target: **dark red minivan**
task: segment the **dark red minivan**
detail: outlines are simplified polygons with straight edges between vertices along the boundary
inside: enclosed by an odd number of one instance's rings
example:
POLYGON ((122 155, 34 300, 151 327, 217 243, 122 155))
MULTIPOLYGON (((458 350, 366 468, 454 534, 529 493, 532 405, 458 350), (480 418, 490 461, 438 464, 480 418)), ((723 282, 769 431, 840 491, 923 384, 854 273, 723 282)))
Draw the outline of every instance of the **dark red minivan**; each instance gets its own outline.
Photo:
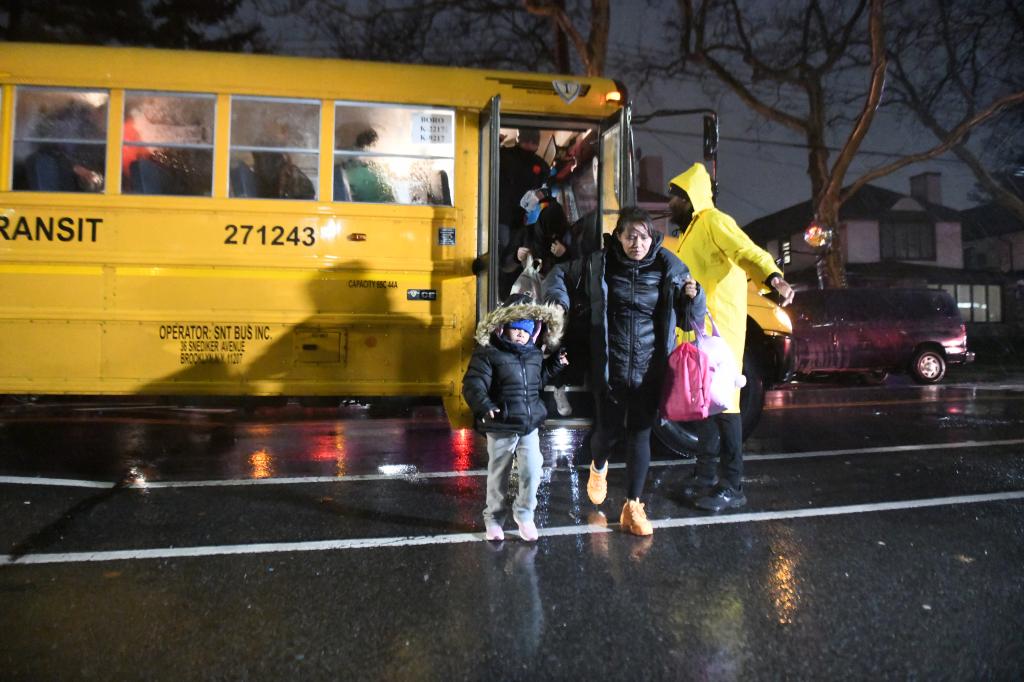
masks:
POLYGON ((880 378, 891 372, 908 372, 917 383, 930 384, 939 382, 945 375, 947 365, 973 362, 974 354, 968 351, 966 330, 953 298, 944 290, 859 288, 802 291, 797 293, 790 314, 793 323, 794 363, 797 375, 809 376, 840 372, 863 373, 880 378))

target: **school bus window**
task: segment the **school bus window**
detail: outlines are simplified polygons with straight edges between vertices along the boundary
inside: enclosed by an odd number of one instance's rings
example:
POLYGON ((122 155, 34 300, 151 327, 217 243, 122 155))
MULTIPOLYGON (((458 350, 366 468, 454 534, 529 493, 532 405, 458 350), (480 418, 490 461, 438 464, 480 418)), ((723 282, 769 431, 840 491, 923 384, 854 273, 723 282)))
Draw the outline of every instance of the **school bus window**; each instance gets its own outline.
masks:
POLYGON ((13 190, 72 192, 102 192, 105 185, 105 170, 108 92, 24 86, 16 89, 13 165, 13 190))
POLYGON ((319 186, 318 163, 320 104, 316 101, 234 96, 231 102, 230 196, 293 199, 317 199, 319 186))
POLYGON ((334 201, 413 204, 452 205, 454 165, 454 112, 450 109, 344 103, 337 103, 335 114, 334 201))
POLYGON ((126 193, 160 195, 210 196, 212 188, 213 150, 215 110, 215 99, 212 95, 192 94, 175 94, 129 91, 125 96, 122 154, 122 191, 126 193))

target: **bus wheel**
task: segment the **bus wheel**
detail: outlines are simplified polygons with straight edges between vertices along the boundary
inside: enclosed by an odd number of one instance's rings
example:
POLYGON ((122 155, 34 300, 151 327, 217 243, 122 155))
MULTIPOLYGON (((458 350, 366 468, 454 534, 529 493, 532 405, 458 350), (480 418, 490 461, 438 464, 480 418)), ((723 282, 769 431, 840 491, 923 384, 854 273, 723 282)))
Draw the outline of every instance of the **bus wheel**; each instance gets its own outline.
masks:
MULTIPOLYGON (((765 378, 761 364, 754 354, 745 354, 743 372, 748 381, 741 392, 740 399, 744 441, 751 434, 758 424, 763 407, 765 390, 765 378)), ((670 452, 679 455, 691 455, 696 452, 697 442, 696 433, 691 423, 666 420, 660 414, 653 428, 654 439, 670 452)))
POLYGON ((696 453, 697 441, 696 433, 691 423, 670 421, 659 415, 653 427, 653 434, 657 443, 664 447, 671 454, 679 456, 691 456, 696 453))

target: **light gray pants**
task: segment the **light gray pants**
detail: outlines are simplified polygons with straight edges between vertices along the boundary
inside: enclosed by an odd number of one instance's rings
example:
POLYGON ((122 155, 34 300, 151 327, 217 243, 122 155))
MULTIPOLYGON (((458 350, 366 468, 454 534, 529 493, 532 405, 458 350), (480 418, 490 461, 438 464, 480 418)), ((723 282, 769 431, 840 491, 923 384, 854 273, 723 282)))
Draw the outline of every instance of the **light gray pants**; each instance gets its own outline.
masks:
POLYGON ((535 429, 522 437, 516 434, 504 435, 487 434, 487 445, 489 458, 487 484, 486 505, 483 515, 485 522, 493 521, 503 525, 507 513, 506 496, 514 456, 518 457, 519 490, 513 509, 514 517, 521 522, 532 521, 537 502, 537 493, 542 476, 543 458, 540 451, 538 430, 535 429))

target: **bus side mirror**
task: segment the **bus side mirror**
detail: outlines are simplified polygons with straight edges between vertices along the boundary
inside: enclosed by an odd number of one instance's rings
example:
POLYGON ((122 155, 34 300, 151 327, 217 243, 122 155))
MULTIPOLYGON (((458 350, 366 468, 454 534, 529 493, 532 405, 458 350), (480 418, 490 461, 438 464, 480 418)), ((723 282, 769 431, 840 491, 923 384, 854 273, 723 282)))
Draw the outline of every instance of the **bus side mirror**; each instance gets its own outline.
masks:
POLYGON ((704 159, 710 161, 716 159, 719 140, 719 133, 717 117, 706 114, 703 118, 703 151, 704 159))

